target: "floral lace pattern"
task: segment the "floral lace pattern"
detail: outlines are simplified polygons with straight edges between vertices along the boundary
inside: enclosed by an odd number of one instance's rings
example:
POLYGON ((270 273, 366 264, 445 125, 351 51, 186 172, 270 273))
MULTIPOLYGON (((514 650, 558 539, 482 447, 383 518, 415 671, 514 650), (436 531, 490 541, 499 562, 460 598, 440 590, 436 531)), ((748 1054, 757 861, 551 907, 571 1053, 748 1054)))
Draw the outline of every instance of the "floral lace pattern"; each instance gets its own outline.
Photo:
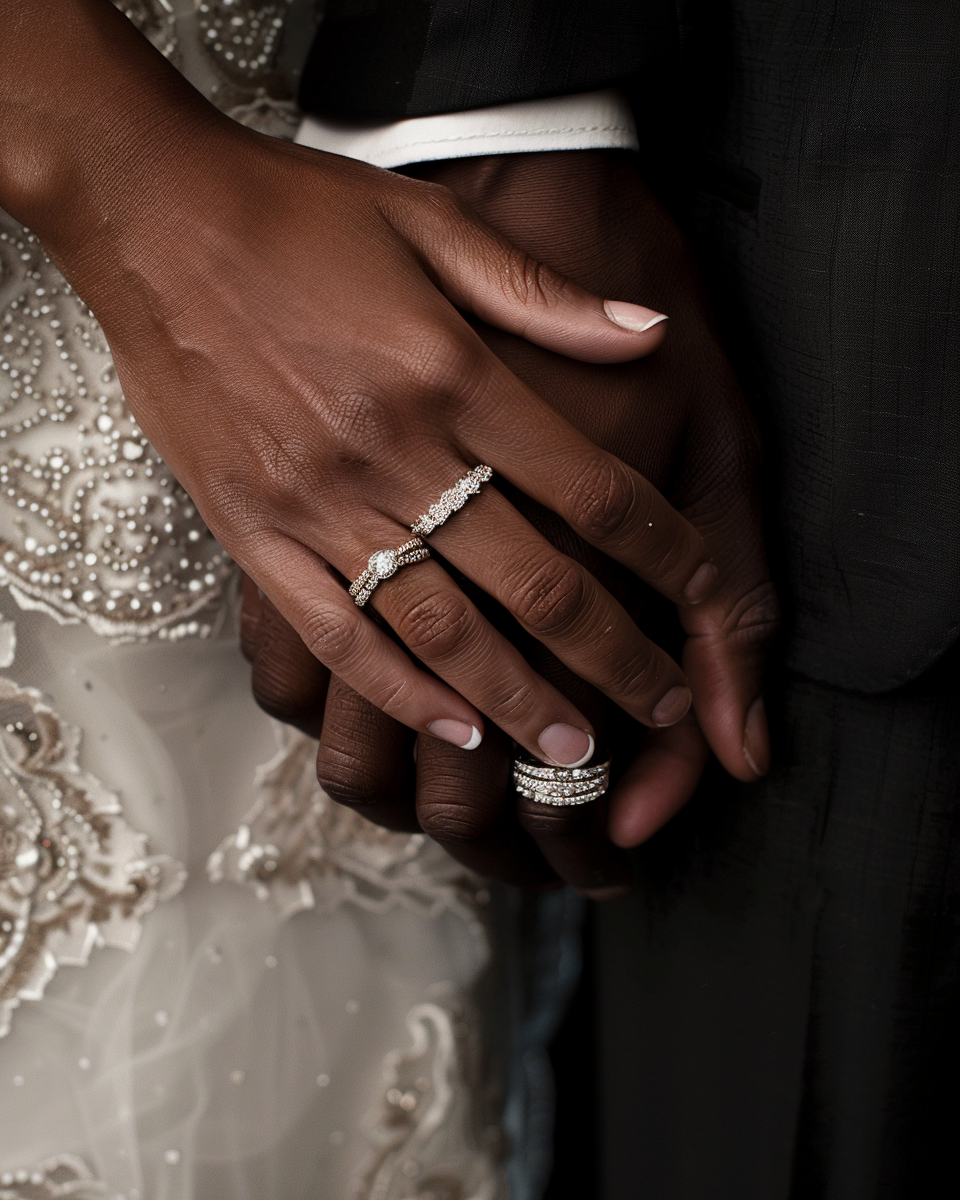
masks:
POLYGON ((227 880, 252 886, 263 900, 270 900, 285 917, 312 906, 328 912, 346 901, 379 913, 398 905, 427 917, 449 909, 467 920, 479 938, 485 934, 476 917, 477 908, 488 902, 489 894, 482 884, 425 836, 394 833, 373 824, 354 811, 331 801, 317 783, 315 767, 316 742, 302 734, 277 724, 280 750, 260 772, 261 797, 235 833, 228 836, 209 860, 208 871, 214 882, 227 880))
MULTIPOLYGON (((44 253, 37 239, 8 215, 0 211, 0 580, 24 607, 37 608, 64 622, 84 621, 98 634, 119 640, 208 634, 212 623, 201 615, 219 598, 235 571, 187 496, 146 439, 126 405, 105 339, 94 317, 44 253)), ((241 122, 278 136, 293 136, 294 107, 280 81, 277 64, 288 0, 266 5, 219 0, 194 5, 166 0, 118 0, 118 6, 163 53, 179 63, 178 19, 197 19, 204 67, 195 81, 212 100, 241 122)))
POLYGON ((124 401, 106 343, 93 316, 42 251, 37 239, 0 213, 0 526, 0 578, 22 606, 41 609, 61 621, 84 621, 97 633, 122 640, 161 632, 201 633, 200 623, 189 620, 221 594, 234 567, 207 530, 192 503, 141 432, 124 401))
POLYGON ((0 677, 0 1037, 8 1032, 13 1011, 22 1000, 38 1000, 60 964, 84 965, 96 944, 131 950, 138 944, 141 918, 159 902, 177 893, 185 880, 185 870, 169 856, 148 856, 145 836, 133 829, 122 815, 118 798, 97 779, 78 767, 79 731, 60 719, 37 692, 0 677))
POLYGON ((477 1028, 456 1003, 425 1002, 414 1007, 406 1018, 412 1046, 389 1054, 384 1066, 385 1091, 381 1110, 372 1120, 369 1134, 378 1148, 372 1165, 357 1192, 357 1200, 498 1200, 506 1195, 499 1165, 501 1156, 500 1131, 494 1123, 478 1127, 477 1114, 480 1088, 476 1068, 478 1046, 471 1043, 470 1031, 477 1028))

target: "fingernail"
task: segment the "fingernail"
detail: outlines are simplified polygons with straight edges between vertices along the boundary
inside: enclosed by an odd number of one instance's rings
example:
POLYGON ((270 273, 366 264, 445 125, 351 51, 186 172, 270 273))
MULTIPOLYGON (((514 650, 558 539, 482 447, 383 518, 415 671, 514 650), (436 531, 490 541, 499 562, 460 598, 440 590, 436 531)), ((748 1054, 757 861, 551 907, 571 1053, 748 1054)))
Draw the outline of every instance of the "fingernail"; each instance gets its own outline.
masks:
POLYGON ((744 730, 743 754, 749 766, 759 778, 769 771, 770 761, 769 735, 764 702, 762 696, 754 701, 747 713, 744 730))
POLYGON ((428 730, 433 736, 466 750, 475 750, 482 742, 482 734, 479 729, 471 724, 451 719, 438 719, 427 725, 428 730))
POLYGON ((644 307, 630 303, 610 300, 605 300, 603 305, 605 313, 609 320, 620 327, 633 332, 643 332, 668 319, 666 315, 644 307))
POLYGON ((685 716, 690 707, 692 700, 692 694, 689 688, 684 686, 674 686, 663 696, 654 709, 651 715, 654 725, 658 727, 672 726, 685 716))
POLYGON ((538 740, 538 745, 548 760, 555 765, 569 767, 579 767, 588 762, 593 755, 595 747, 594 738, 588 733, 575 727, 561 723, 555 723, 544 729, 538 740))
POLYGON ((719 574, 717 567, 712 563, 703 563, 692 576, 682 593, 682 598, 687 604, 694 605, 699 603, 710 595, 713 590, 719 574))

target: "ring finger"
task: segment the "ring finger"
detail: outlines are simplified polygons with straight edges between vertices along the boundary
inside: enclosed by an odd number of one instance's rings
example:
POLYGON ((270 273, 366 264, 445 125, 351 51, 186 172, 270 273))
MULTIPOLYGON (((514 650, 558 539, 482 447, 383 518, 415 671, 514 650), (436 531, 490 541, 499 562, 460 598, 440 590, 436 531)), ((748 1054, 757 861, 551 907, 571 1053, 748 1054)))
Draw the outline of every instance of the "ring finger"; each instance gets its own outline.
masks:
MULTIPOLYGON (((401 569, 377 585, 368 603, 382 615, 413 654, 527 750, 547 762, 571 766, 590 759, 595 744, 592 726, 571 702, 532 669, 518 650, 487 620, 440 565, 426 559, 401 569)), ((409 530, 384 520, 364 522, 353 551, 346 553, 357 578, 357 566, 371 546, 392 547, 410 541, 409 530)))

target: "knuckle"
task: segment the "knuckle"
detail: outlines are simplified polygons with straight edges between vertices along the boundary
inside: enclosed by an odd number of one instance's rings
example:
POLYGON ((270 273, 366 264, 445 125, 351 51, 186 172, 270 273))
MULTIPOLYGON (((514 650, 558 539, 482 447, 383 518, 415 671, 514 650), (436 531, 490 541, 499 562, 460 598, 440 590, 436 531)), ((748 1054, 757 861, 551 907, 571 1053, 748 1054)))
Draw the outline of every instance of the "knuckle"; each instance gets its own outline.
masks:
POLYGON ((325 792, 338 803, 349 806, 368 805, 376 802, 378 798, 373 780, 358 757, 341 748, 321 742, 318 752, 316 766, 317 780, 325 792))
POLYGON ((372 690, 369 696, 371 703, 385 714, 403 722, 407 710, 416 697, 416 690, 410 679, 403 675, 382 679, 372 690))
POLYGON ((572 523, 587 540, 595 544, 613 544, 621 541, 628 529, 643 520, 648 507, 647 499, 630 472, 616 460, 609 456, 595 458, 583 467, 576 480, 576 489, 572 498, 572 523))
POLYGON ((640 700, 661 694, 664 684, 664 667, 666 660, 648 647, 630 656, 615 661, 612 665, 609 686, 610 691, 624 699, 640 700))
POLYGON ((550 268, 517 247, 511 246, 506 253, 503 280, 504 290, 525 305, 534 304, 552 306, 561 301, 569 287, 569 282, 550 268))
POLYGON ((397 624, 397 632, 410 650, 425 660, 444 660, 461 649, 476 626, 473 609, 463 595, 455 592, 435 592, 417 600, 403 615, 397 624))
POLYGON ((484 375, 482 345, 474 340, 460 336, 445 326, 433 328, 419 328, 405 352, 404 370, 415 393, 430 397, 458 395, 466 386, 484 375))
POLYGON ((446 185, 435 181, 422 180, 417 183, 421 203, 430 208, 444 220, 464 220, 470 215, 468 206, 458 194, 446 185))
POLYGON ((454 845, 463 845, 472 843, 486 836, 490 829, 491 819, 477 806, 435 796, 428 799, 419 799, 417 807, 418 819, 423 831, 439 843, 454 845))
POLYGON ((324 418, 325 430, 330 449, 337 462, 346 466, 370 467, 382 464, 387 449, 395 445, 398 432, 398 419, 382 398, 362 391, 354 391, 342 395, 335 401, 325 405, 324 418))
POLYGON ((288 686, 286 681, 268 678, 262 679, 255 676, 252 682, 252 691, 254 699, 258 706, 269 715, 284 723, 293 724, 311 719, 317 716, 323 700, 322 693, 312 690, 306 690, 298 682, 288 686))
POLYGON ((773 584, 767 580, 740 598, 730 611, 724 624, 724 635, 748 651, 765 652, 777 637, 781 622, 780 606, 773 584))
POLYGON ((502 693, 491 698, 484 706, 484 710, 498 726, 507 730, 528 718, 534 710, 537 698, 537 691, 530 681, 520 681, 502 693))
POLYGON ((545 637, 561 635, 569 630, 583 612, 586 588, 583 572, 576 563, 562 555, 556 554, 539 563, 528 577, 524 579, 515 592, 512 608, 519 620, 534 633, 545 637))
POLYGON ((309 491, 311 473, 306 454, 294 439, 287 441, 262 430, 253 435, 256 439, 257 491, 259 497, 267 496, 282 507, 297 505, 309 491))
POLYGON ((543 810, 544 805, 537 808, 529 807, 525 803, 518 806, 518 819, 523 829, 539 842, 546 842, 568 837, 576 833, 584 823, 584 814, 579 812, 566 812, 561 809, 543 810))
POLYGON ((307 615, 300 631, 304 642, 314 656, 331 669, 338 672, 356 653, 361 632, 360 622, 351 614, 347 614, 340 610, 319 607, 307 615))

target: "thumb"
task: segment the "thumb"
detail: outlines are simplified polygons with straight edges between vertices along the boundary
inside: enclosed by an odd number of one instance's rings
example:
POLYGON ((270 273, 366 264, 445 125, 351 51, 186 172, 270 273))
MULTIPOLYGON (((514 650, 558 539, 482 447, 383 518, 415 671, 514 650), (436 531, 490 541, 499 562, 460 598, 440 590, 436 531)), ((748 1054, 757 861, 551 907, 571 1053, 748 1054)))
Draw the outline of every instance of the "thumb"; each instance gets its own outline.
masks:
MULTIPOLYGON (((422 256, 445 296, 454 304, 492 326, 524 338, 541 347, 585 362, 612 363, 631 361, 651 353, 661 345, 666 333, 667 315, 636 304, 597 297, 523 251, 482 221, 464 201, 440 185, 427 185, 433 190, 434 219, 414 220, 410 209, 390 214, 392 223, 422 256)), ((422 219, 421 207, 415 213, 422 219)))

